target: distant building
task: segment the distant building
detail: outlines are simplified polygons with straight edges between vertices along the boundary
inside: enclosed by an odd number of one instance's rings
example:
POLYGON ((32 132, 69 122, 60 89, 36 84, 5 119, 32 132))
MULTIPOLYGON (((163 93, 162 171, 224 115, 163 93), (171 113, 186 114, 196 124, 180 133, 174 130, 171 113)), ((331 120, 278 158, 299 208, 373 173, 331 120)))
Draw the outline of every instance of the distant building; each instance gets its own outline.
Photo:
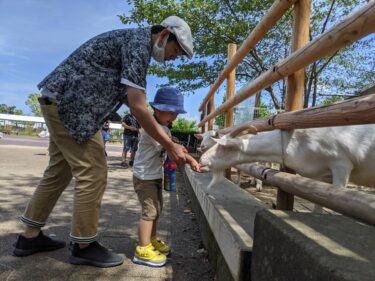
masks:
MULTIPOLYGON (((34 131, 34 130, 38 133, 46 127, 44 118, 42 117, 20 115, 4 114, 0 113, 0 131, 6 133, 12 133, 17 132, 23 130, 29 130, 34 131)), ((110 123, 110 129, 115 130, 122 130, 122 125, 117 123, 110 123)))

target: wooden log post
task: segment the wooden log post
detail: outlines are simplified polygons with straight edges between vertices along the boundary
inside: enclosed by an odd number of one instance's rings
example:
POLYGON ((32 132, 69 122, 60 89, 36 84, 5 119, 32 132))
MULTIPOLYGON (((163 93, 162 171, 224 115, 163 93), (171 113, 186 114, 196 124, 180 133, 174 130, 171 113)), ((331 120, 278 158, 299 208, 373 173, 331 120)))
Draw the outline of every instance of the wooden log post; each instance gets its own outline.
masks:
MULTIPOLYGON (((209 100, 208 105, 208 110, 207 114, 209 114, 213 112, 214 110, 214 95, 212 95, 209 100)), ((214 120, 214 118, 213 118, 208 121, 208 131, 213 130, 214 120)), ((212 89, 212 86, 211 87, 212 89)))
MULTIPOLYGON (((235 92, 235 77, 236 75, 235 71, 235 67, 229 74, 227 78, 226 99, 227 100, 228 100, 234 96, 235 92)), ((233 108, 229 108, 226 113, 225 116, 225 128, 232 127, 233 125, 233 112, 234 112, 233 108)), ((228 45, 228 62, 230 62, 233 56, 236 54, 237 46, 237 45, 232 43, 228 45)))
MULTIPOLYGON (((202 109, 201 117, 201 121, 205 119, 206 113, 206 103, 205 103, 203 108, 202 109)), ((205 133, 205 123, 204 121, 201 125, 201 133, 205 133)))
MULTIPOLYGON (((292 44, 292 52, 294 52, 306 45, 309 40, 310 16, 310 0, 299 0, 294 5, 293 15, 294 15, 293 33, 292 44)), ((286 111, 292 111, 301 110, 303 106, 304 83, 305 79, 305 67, 288 76, 287 81, 287 88, 286 111)), ((293 210, 294 200, 293 194, 288 193, 279 188, 278 188, 276 205, 276 209, 285 210, 293 210)), ((286 167, 281 167, 284 172, 295 173, 294 171, 289 169, 286 167)))
MULTIPOLYGON (((228 75, 227 79, 226 96, 226 100, 230 99, 234 96, 235 92, 235 79, 236 74, 235 72, 236 68, 234 68, 228 75)), ((234 108, 230 108, 226 111, 225 116, 225 128, 232 127, 233 125, 233 120, 234 120, 233 116, 234 108)), ((232 59, 236 53, 237 49, 237 45, 232 43, 228 45, 228 53, 227 62, 229 63, 232 59)), ((231 180, 231 168, 230 168, 226 170, 225 174, 227 179, 231 180)))

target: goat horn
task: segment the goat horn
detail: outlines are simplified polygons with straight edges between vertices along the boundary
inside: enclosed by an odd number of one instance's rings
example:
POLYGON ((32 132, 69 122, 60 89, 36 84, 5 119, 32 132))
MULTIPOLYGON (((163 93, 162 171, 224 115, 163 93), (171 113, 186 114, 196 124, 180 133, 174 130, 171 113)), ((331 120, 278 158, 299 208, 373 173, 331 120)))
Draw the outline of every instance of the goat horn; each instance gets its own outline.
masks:
POLYGON ((242 132, 246 131, 245 135, 246 134, 257 134, 257 128, 251 125, 245 124, 235 129, 231 132, 230 132, 229 136, 231 137, 235 137, 242 133, 242 132))

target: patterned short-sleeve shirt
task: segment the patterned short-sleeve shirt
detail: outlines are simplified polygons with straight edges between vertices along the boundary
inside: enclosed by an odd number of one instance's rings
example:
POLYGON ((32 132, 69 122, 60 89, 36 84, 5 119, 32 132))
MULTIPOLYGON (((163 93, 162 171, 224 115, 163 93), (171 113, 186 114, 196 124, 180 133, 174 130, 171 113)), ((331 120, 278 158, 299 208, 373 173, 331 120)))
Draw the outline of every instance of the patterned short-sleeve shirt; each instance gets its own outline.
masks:
POLYGON ((135 29, 127 29, 115 30, 101 34, 91 39, 78 48, 42 81, 38 85, 39 89, 45 89, 57 94, 57 104, 60 118, 64 125, 77 143, 83 143, 90 139, 101 127, 104 118, 111 112, 118 109, 126 97, 126 84, 142 89, 146 89, 146 75, 151 56, 151 30, 147 28, 137 28, 135 29))
MULTIPOLYGON (((126 114, 123 119, 122 122, 129 126, 139 129, 140 129, 140 125, 138 121, 136 119, 132 114, 126 114)), ((123 134, 129 136, 138 136, 138 131, 133 131, 128 129, 124 129, 124 130, 123 134)))

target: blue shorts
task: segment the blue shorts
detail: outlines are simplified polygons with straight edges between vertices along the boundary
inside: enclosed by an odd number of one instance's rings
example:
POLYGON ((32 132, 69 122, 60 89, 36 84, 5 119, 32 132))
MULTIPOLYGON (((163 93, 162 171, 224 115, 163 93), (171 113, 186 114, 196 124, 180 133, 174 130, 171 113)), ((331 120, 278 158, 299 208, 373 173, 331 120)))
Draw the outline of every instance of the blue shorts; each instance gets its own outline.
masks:
POLYGON ((137 151, 138 141, 138 137, 134 136, 127 135, 123 135, 123 142, 124 146, 123 147, 123 151, 126 152, 130 151, 131 152, 135 152, 137 151))
POLYGON ((110 139, 110 135, 109 134, 107 131, 102 131, 103 139, 104 141, 108 141, 110 139))

